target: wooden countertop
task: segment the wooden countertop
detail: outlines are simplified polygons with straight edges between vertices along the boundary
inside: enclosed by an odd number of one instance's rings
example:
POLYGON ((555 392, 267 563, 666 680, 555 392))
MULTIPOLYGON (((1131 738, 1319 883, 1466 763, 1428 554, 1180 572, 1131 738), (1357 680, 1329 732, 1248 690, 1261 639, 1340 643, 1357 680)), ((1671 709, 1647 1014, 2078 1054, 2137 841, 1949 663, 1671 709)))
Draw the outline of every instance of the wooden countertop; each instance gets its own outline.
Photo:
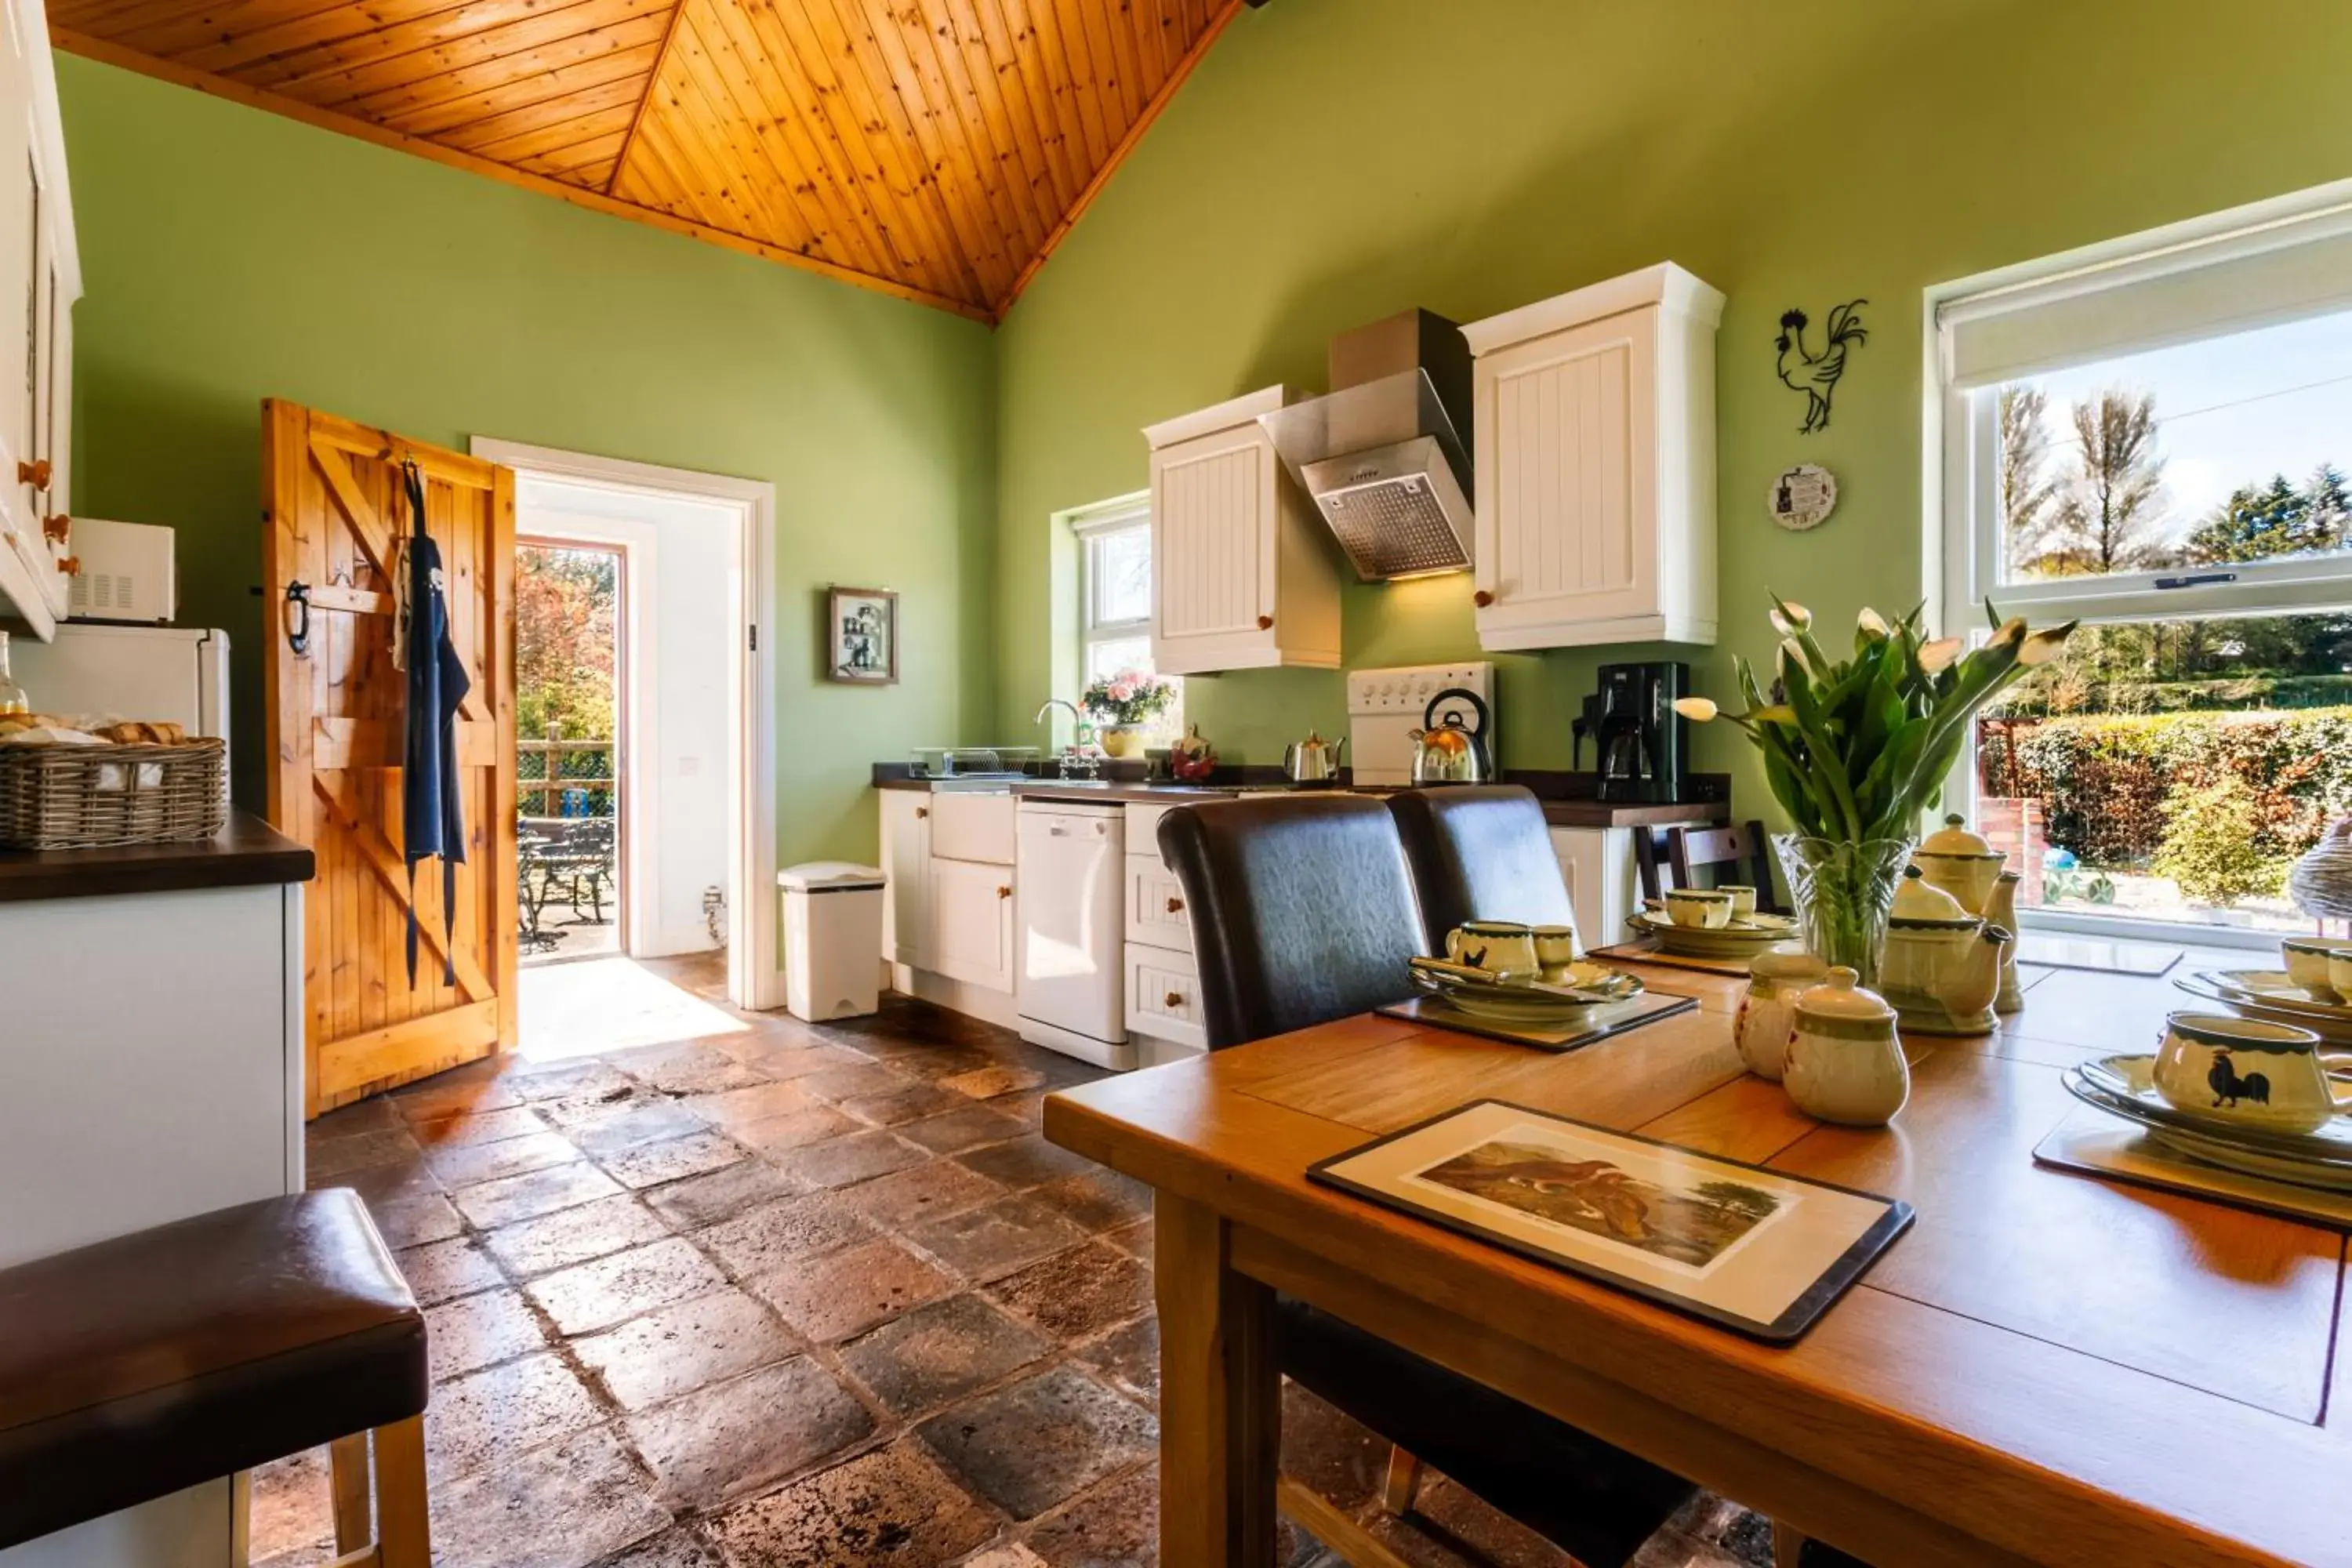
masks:
POLYGON ((222 832, 211 839, 73 851, 0 851, 0 901, 19 901, 310 881, 314 874, 313 852, 249 814, 233 809, 222 832))

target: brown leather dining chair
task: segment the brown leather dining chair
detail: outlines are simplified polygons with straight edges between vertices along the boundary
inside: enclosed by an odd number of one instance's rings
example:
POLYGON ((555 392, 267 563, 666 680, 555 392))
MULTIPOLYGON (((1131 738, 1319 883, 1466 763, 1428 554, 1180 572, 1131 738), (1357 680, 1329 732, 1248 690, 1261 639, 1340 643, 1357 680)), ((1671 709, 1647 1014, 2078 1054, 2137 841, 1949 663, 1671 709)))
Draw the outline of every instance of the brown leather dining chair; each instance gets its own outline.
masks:
POLYGON ((1403 791, 1386 797, 1404 849, 1431 951, 1441 951, 1446 933, 1470 919, 1509 920, 1530 925, 1575 924, 1575 915, 1538 796, 1520 785, 1477 785, 1403 791))
MULTIPOLYGON (((1160 847, 1181 882, 1190 910, 1208 1046, 1214 1050, 1353 1015, 1408 995, 1407 959, 1427 951, 1423 917, 1394 819, 1377 799, 1320 795, 1255 798, 1174 808, 1160 818, 1160 847)), ((1620 1565, 1696 1490, 1693 1484, 1483 1384, 1447 1371, 1302 1300, 1276 1298, 1276 1354, 1283 1372, 1314 1394, 1595 1568, 1620 1565)), ((1347 1541, 1326 1542, 1355 1562, 1347 1541)), ((1390 1500, 1402 1512, 1410 1495, 1390 1500)))

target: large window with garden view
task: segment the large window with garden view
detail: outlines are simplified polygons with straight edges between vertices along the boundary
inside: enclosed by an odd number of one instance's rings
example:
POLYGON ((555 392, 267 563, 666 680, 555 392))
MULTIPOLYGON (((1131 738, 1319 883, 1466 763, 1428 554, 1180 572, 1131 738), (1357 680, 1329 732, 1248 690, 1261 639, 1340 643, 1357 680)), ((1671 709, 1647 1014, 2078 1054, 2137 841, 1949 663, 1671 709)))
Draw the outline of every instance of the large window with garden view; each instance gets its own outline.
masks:
POLYGON ((1948 625, 1986 626, 1982 600, 2040 623, 2082 619, 2060 657, 2030 672, 1979 713, 1967 774, 1978 824, 2023 873, 2020 907, 2089 930, 2145 921, 2200 940, 2315 928, 2287 896, 2287 870, 2352 804, 2352 193, 2336 192, 2168 234, 1939 301, 1937 318, 1944 370, 1948 625))

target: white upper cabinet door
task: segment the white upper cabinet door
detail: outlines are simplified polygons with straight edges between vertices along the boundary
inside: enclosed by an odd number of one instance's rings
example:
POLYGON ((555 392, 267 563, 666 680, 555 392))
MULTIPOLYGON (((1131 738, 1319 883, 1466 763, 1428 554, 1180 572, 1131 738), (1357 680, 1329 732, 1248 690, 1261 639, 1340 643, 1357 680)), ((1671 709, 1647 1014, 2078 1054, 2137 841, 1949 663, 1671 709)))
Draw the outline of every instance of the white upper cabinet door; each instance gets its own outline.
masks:
POLYGON ((1481 644, 1491 650, 1651 640, 1711 643, 1717 636, 1713 341, 1724 297, 1684 270, 1667 264, 1465 327, 1473 350, 1476 482, 1474 584, 1481 644))
POLYGON ((1181 675, 1286 665, 1336 668, 1339 662, 1339 581, 1320 522, 1289 479, 1257 417, 1294 401, 1289 388, 1276 386, 1150 428, 1154 600, 1152 653, 1158 674, 1181 675))

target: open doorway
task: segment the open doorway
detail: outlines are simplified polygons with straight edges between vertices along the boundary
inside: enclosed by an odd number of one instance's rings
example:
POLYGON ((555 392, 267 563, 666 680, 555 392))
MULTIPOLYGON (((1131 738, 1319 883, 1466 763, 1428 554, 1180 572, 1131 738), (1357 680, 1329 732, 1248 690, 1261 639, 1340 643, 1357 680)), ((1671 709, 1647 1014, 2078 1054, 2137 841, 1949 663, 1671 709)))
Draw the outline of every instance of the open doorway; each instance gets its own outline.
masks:
POLYGON ((781 999, 774 957, 772 680, 757 629, 769 612, 765 542, 773 504, 769 486, 477 439, 474 450, 516 468, 518 906, 522 945, 545 953, 520 976, 518 1049, 526 1056, 568 1056, 723 1032, 731 1023, 711 1002, 765 1008, 781 999))

